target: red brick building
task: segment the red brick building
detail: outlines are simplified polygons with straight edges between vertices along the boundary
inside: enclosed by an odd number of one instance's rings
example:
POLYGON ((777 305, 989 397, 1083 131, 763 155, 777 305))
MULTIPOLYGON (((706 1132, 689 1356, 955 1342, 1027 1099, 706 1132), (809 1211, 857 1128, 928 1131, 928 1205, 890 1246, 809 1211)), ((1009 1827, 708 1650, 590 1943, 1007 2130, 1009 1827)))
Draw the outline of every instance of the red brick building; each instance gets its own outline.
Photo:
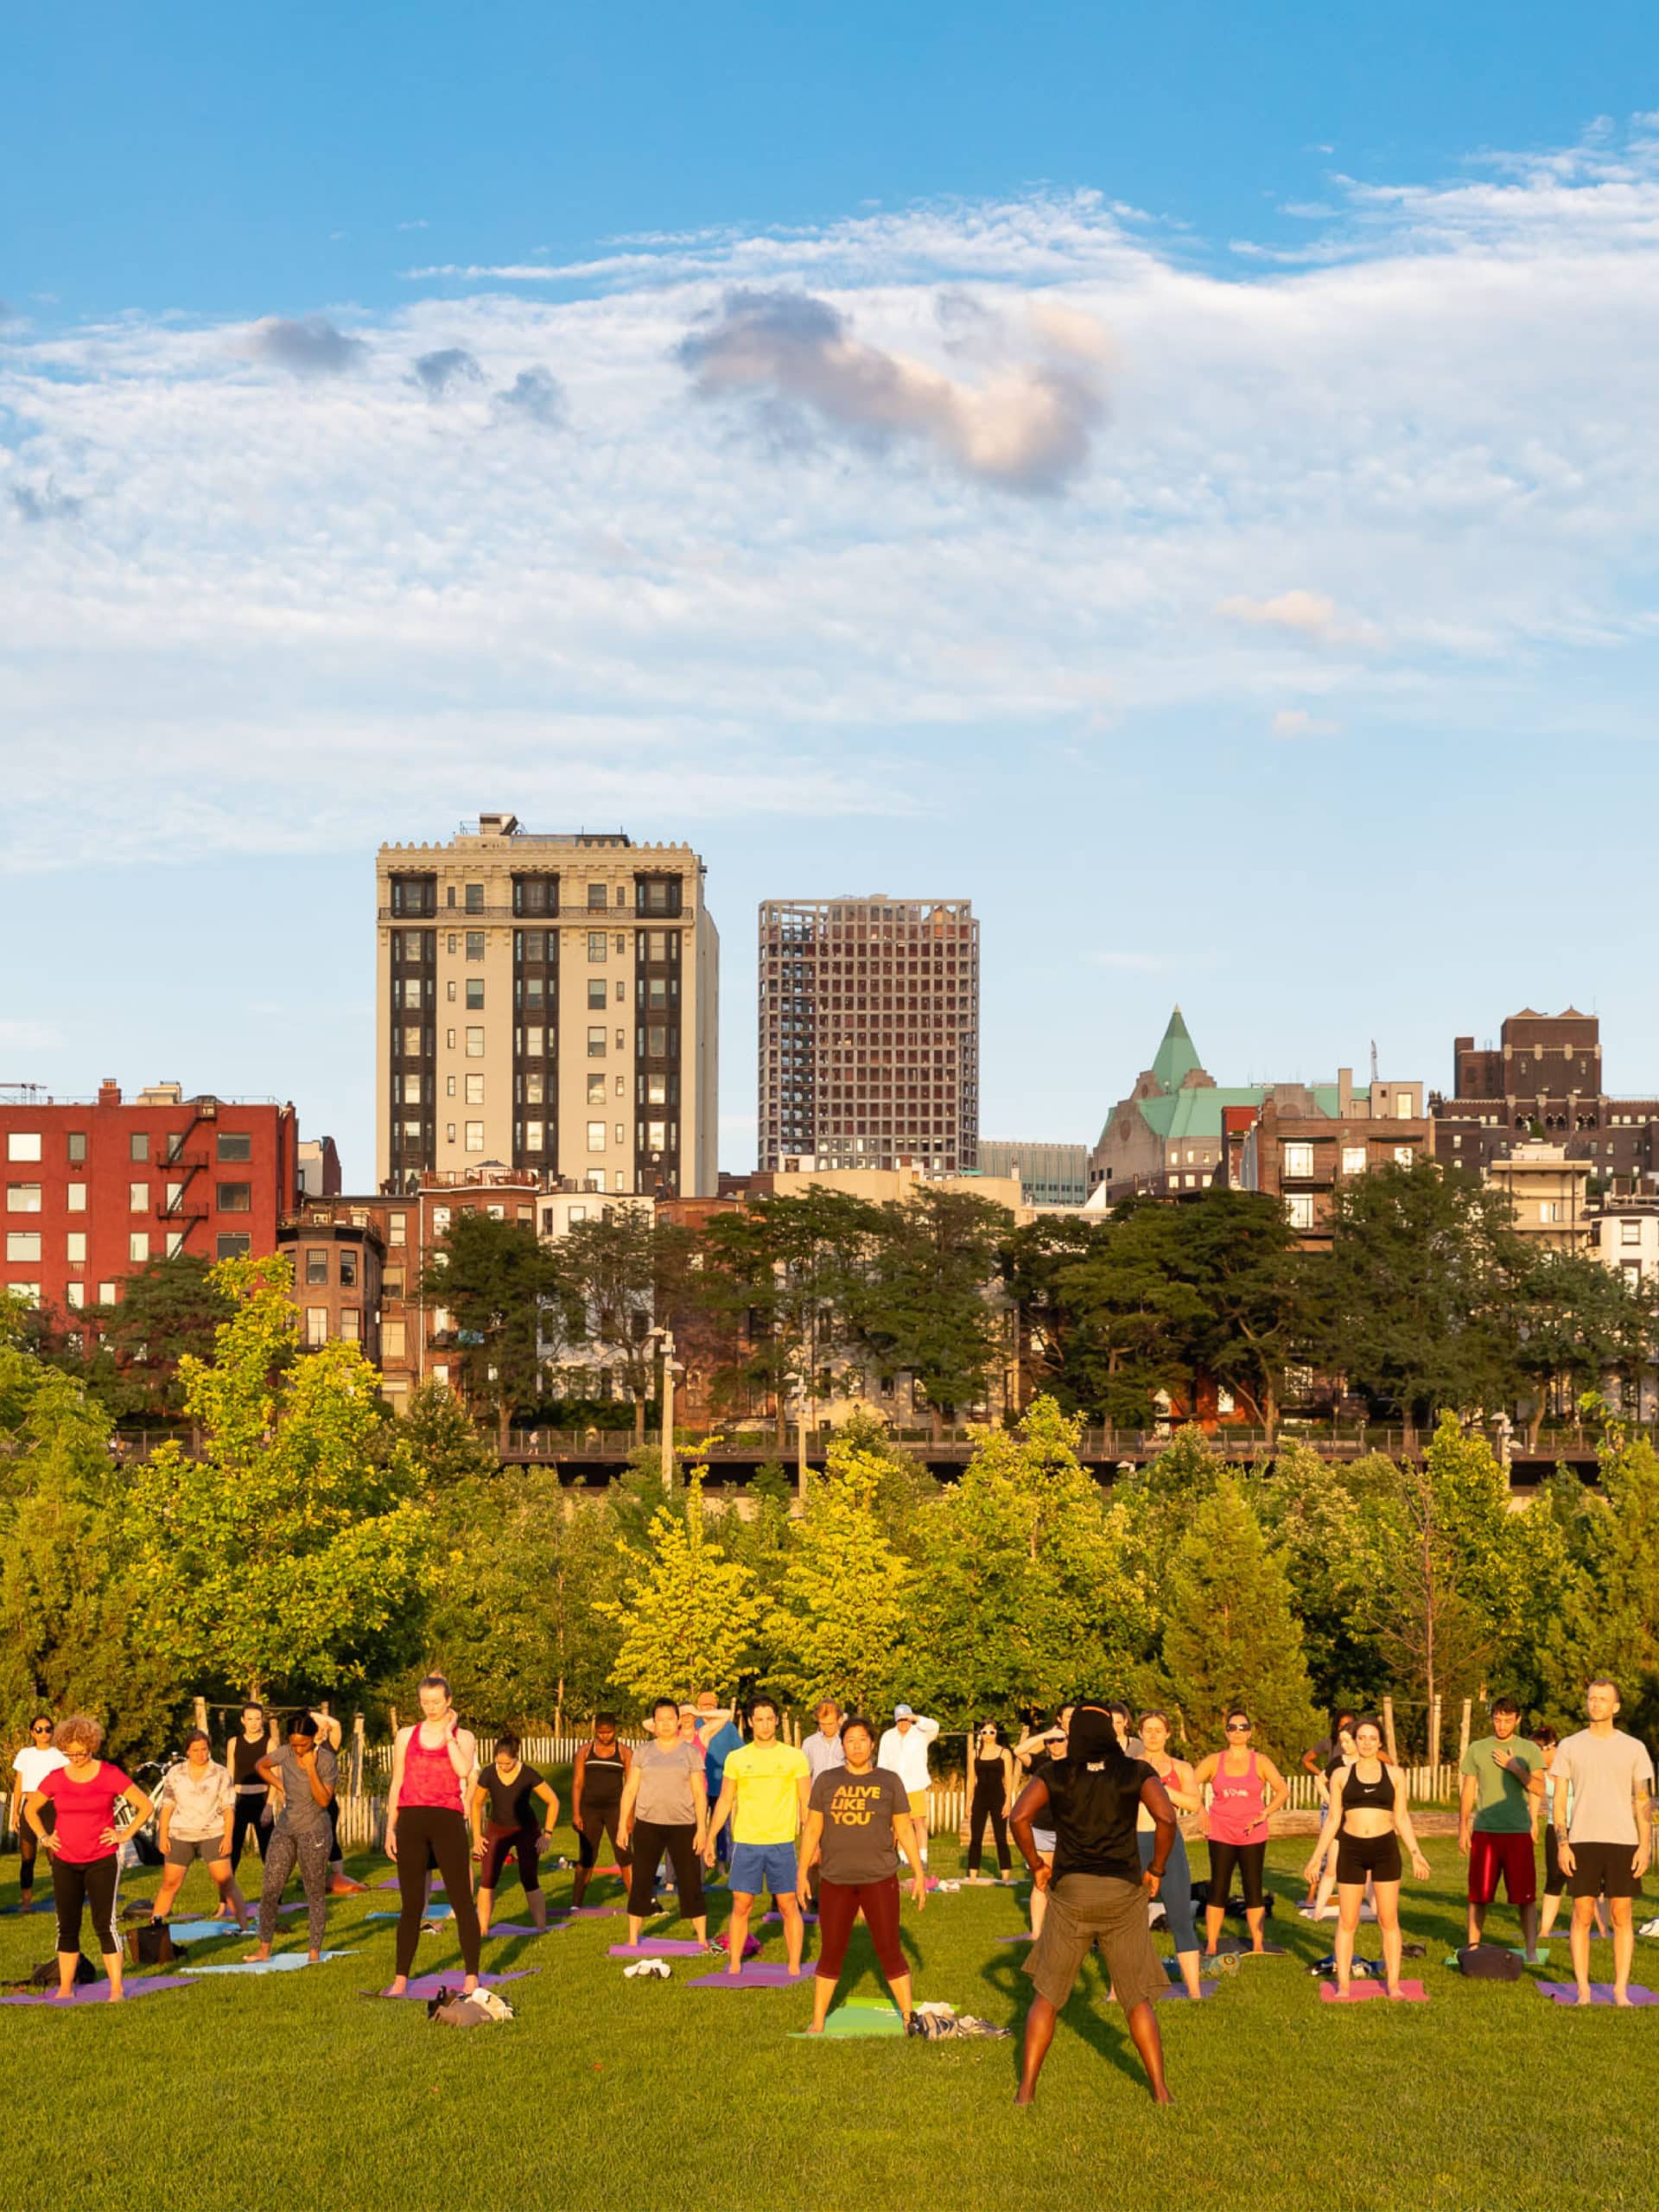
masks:
POLYGON ((184 1096, 178 1084, 155 1084, 126 1101, 116 1082, 105 1080, 93 1101, 59 1101, 28 1085, 0 1090, 0 1157, 4 1176, 4 1247, 0 1289, 66 1314, 118 1299, 123 1277, 148 1260, 187 1251, 212 1262, 235 1255, 263 1256, 276 1250, 280 1221, 295 1209, 297 1186, 297 1117, 293 1105, 184 1096))

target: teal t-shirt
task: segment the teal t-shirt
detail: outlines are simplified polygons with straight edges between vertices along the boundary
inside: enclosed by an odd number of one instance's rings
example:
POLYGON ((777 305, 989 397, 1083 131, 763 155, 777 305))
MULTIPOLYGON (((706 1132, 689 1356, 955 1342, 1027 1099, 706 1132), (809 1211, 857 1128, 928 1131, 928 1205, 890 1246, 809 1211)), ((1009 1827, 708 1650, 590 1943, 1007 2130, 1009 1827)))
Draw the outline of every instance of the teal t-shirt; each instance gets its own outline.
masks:
POLYGON ((1473 1827, 1483 1833, 1529 1834, 1532 1825, 1532 1802, 1523 1777, 1496 1764, 1495 1754, 1501 1749, 1529 1772, 1536 1772, 1545 1763, 1539 1747, 1516 1734, 1502 1745, 1495 1736, 1471 1743, 1460 1764, 1460 1775, 1475 1778, 1478 1788, 1473 1827))

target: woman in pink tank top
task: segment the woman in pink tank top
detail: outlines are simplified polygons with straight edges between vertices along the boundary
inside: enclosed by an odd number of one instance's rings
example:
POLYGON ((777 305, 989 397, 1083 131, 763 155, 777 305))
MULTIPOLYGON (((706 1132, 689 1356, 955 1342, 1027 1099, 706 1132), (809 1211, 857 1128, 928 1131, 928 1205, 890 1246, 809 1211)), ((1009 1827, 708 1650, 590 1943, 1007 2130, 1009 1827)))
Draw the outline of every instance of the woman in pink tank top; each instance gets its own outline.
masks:
POLYGON ((434 1674, 418 1686, 422 1719, 397 1734, 386 1821, 385 1850, 397 1864, 400 1896, 395 1976, 387 1993, 403 1996, 416 1953, 425 1909, 429 1869, 435 1866, 442 1878, 461 1949, 467 1994, 476 1987, 481 1941, 471 1884, 472 1837, 463 1808, 467 1789, 478 1764, 475 1738, 458 1723, 446 1679, 434 1674))
POLYGON ((1263 1873, 1269 1821, 1288 1799, 1288 1786, 1271 1759, 1256 1752, 1251 1743, 1252 1724, 1243 1708, 1233 1708, 1225 1716, 1226 1749, 1206 1758, 1197 1769, 1196 1780, 1201 1790, 1207 1783, 1211 1795, 1206 1825, 1211 1873, 1206 1916, 1206 1957, 1215 1956, 1236 1866, 1240 1873, 1252 1950, 1262 1953, 1265 1907, 1263 1873))

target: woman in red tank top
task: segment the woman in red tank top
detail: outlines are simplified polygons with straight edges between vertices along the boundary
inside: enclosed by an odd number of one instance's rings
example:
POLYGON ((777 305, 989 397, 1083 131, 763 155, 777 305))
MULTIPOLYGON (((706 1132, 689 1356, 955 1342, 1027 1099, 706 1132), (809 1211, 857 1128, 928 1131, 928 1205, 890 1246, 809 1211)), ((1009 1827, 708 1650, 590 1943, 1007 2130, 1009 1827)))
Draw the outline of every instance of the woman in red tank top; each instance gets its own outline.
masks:
POLYGON ((1206 1758, 1197 1769, 1195 1779, 1201 1791, 1206 1784, 1211 1792, 1206 1827, 1211 1880, 1206 1912, 1206 1957, 1215 1957, 1235 1868, 1240 1875, 1252 1948, 1258 1955, 1264 1950, 1263 1927, 1266 1902, 1263 1873, 1269 1821, 1288 1799, 1288 1786, 1272 1759, 1253 1749, 1251 1720, 1243 1708, 1234 1707, 1224 1715, 1226 1749, 1206 1758))
POLYGON ((434 1674, 418 1686, 422 1719, 397 1734, 386 1820, 385 1852, 397 1863, 400 1895, 395 1975, 387 1994, 403 1996, 415 1956, 425 1908, 428 1869, 435 1866, 442 1880, 463 1955, 466 1994, 477 1987, 480 1935, 471 1885, 471 1835, 463 1807, 478 1762, 474 1733, 460 1726, 446 1679, 434 1674))

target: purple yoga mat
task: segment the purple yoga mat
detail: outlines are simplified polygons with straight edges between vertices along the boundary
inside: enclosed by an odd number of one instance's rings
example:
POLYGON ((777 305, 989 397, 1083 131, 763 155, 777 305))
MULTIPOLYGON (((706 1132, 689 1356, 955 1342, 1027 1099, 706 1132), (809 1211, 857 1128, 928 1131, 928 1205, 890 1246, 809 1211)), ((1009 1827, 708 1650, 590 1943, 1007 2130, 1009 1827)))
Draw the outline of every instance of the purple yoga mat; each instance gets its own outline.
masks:
MULTIPOLYGON (((109 1985, 107 1979, 78 1985, 67 2000, 60 1999, 45 1992, 29 1991, 0 1995, 0 2004, 13 2005, 49 2005, 55 2007, 108 2002, 109 1985)), ((158 1975, 126 1980, 124 1985, 125 1999, 194 1986, 188 1977, 158 1975)))
MULTIPOLYGON (((408 1999, 424 2001, 436 1995, 441 1988, 448 1988, 458 1995, 463 1976, 460 1970, 452 1969, 445 1973, 431 1972, 411 1977, 404 1995, 408 1999)), ((535 1969, 521 1969, 500 1974, 480 1973, 477 1978, 480 1986, 490 1987, 530 1976, 535 1969)), ((385 1991, 365 1993, 385 1995, 385 1991)))
MULTIPOLYGON (((1325 2003, 1353 2003, 1373 1998, 1389 2002, 1387 1988, 1382 1981, 1367 1980, 1352 1983, 1346 1998, 1342 1997, 1334 1982, 1322 1981, 1319 1986, 1319 1999, 1325 2003)), ((1401 1984, 1402 2001, 1427 2002, 1427 1993, 1421 1981, 1402 1979, 1401 1984)))
MULTIPOLYGON (((761 1924, 781 1925, 783 1916, 779 1911, 771 1910, 761 1916, 761 1924)), ((803 1912, 802 1917, 807 1924, 817 1924, 818 1916, 817 1913, 809 1910, 803 1912)))
POLYGON ((1035 1939, 1027 1932, 1016 1935, 1001 1936, 994 1940, 1000 1945, 1012 1945, 1033 1942, 1035 1939))
POLYGON ((531 1923, 493 1923, 484 1941, 498 1936, 530 1937, 553 1931, 552 1925, 545 1931, 538 1930, 531 1923))
POLYGON ((622 1944, 609 1946, 608 1955, 614 1958, 634 1959, 647 1957, 664 1958, 704 1956, 709 1955, 708 1946, 694 1940, 664 1939, 645 1939, 636 1945, 622 1944))
POLYGON ((733 1989, 770 1987, 805 1988, 812 1979, 810 1965, 805 1965, 791 1978, 785 1963, 747 1961, 735 1975, 723 1968, 692 1979, 686 1986, 693 1987, 733 1989))
MULTIPOLYGON (((397 1890, 401 1887, 399 1877, 395 1873, 380 1879, 372 1885, 378 1890, 397 1890)), ((429 1886, 432 1891, 442 1891, 445 1886, 441 1876, 433 1875, 430 1879, 429 1886)))
MULTIPOLYGON (((1184 1983, 1173 1983, 1158 2001, 1192 2001, 1184 1983)), ((1201 1999, 1207 1999, 1216 1996, 1219 1989, 1219 1982, 1215 1980, 1200 1980, 1199 1995, 1201 1999)))
MULTIPOLYGON (((1576 1983, 1539 1981, 1535 1985, 1540 1993, 1559 2005, 1577 2006, 1578 1994, 1576 1983)), ((1627 1991, 1633 2008, 1659 2005, 1659 1995, 1647 1987, 1632 1984, 1627 1991)), ((1613 2006, 1614 2003, 1614 1986, 1605 1982, 1592 1982, 1592 2005, 1613 2006)))

